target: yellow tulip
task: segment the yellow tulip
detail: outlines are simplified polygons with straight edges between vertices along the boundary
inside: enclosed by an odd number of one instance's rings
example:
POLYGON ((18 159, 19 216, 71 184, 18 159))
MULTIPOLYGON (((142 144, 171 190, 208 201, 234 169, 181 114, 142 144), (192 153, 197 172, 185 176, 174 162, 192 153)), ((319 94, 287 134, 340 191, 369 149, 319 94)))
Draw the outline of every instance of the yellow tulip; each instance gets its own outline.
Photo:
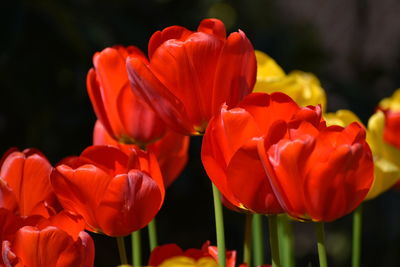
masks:
POLYGON ((374 182, 366 198, 368 199, 374 198, 394 185, 400 179, 400 150, 385 142, 383 138, 383 133, 385 121, 385 117, 383 111, 378 111, 372 115, 368 122, 367 141, 371 148, 374 157, 375 169, 375 177, 374 182))
POLYGON ((177 256, 168 259, 161 263, 158 267, 218 267, 218 265, 214 259, 210 257, 203 257, 199 259, 196 261, 195 259, 183 256, 177 256))
MULTIPOLYGON (((374 198, 386 191, 394 185, 400 177, 400 150, 399 150, 383 141, 384 116, 383 112, 379 111, 370 117, 368 124, 367 133, 367 141, 370 146, 374 159, 374 181, 368 194, 366 200, 374 198)), ((355 121, 362 124, 359 118, 354 113, 349 110, 339 110, 335 113, 328 113, 323 115, 328 125, 338 125, 345 127, 355 121)))
POLYGON ((384 109, 388 109, 394 111, 400 111, 400 89, 397 89, 393 94, 392 96, 388 98, 384 98, 384 99, 380 101, 379 106, 380 107, 384 109))
POLYGON ((361 120, 359 119, 357 115, 352 112, 353 111, 342 109, 344 110, 339 110, 335 113, 328 113, 324 114, 324 118, 326 121, 328 126, 331 125, 338 125, 344 127, 345 127, 353 122, 357 122, 361 124, 362 124, 361 120))
POLYGON ((313 74, 300 71, 293 71, 286 75, 282 69, 271 57, 260 51, 256 51, 257 65, 257 81, 254 88, 254 92, 263 92, 268 93, 277 92, 282 92, 288 95, 301 106, 316 105, 321 104, 324 111, 327 103, 325 91, 322 88, 318 78, 313 74))

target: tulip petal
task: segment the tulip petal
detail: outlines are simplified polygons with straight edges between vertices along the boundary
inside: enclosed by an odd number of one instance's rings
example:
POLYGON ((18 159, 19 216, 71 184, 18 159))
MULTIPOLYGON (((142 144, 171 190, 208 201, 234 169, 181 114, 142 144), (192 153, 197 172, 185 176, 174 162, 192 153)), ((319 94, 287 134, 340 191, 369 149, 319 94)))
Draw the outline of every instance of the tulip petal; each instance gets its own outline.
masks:
POLYGON ((99 228, 95 219, 95 210, 102 199, 107 188, 112 178, 109 174, 98 168, 92 165, 83 165, 77 169, 73 169, 65 165, 59 165, 51 177, 51 182, 54 190, 58 198, 65 209, 76 214, 80 214, 85 220, 88 228, 92 231, 99 231, 99 228))
POLYGON ((135 58, 127 58, 127 68, 132 88, 135 94, 145 101, 149 106, 153 108, 160 118, 174 130, 185 134, 195 132, 190 123, 186 113, 187 113, 183 104, 178 98, 168 91, 168 90, 158 79, 144 62, 135 58))
POLYGON ((303 193, 302 191, 304 175, 304 168, 309 154, 311 153, 314 146, 314 141, 312 137, 307 135, 301 137, 294 140, 283 139, 270 147, 266 146, 267 155, 261 157, 272 187, 276 197, 281 205, 289 215, 298 218, 304 218, 305 213, 303 193))
MULTIPOLYGON (((50 200, 53 193, 49 180, 52 167, 44 156, 37 154, 33 154, 26 157, 24 153, 18 152, 13 152, 5 159, 1 168, 0 176, 2 177, 14 194, 19 206, 20 215, 24 216, 27 215, 31 215, 37 205, 44 202, 46 200, 50 200)), ((40 215, 47 216, 46 212, 40 215)))
POLYGON ((172 131, 168 131, 164 137, 160 140, 152 144, 148 145, 148 150, 153 152, 156 156, 159 163, 161 172, 164 180, 165 187, 167 187, 177 178, 184 168, 188 160, 188 151, 190 139, 189 137, 172 131))
POLYGON ((290 121, 295 114, 299 112, 299 108, 297 104, 288 96, 282 93, 274 93, 270 95, 263 93, 252 93, 245 98, 241 103, 240 101, 239 107, 245 108, 248 113, 250 113, 260 130, 264 134, 268 132, 272 124, 277 120, 290 121), (266 116, 266 114, 274 114, 273 115, 266 116))
POLYGON ((148 48, 148 53, 150 60, 152 57, 156 50, 161 44, 170 39, 173 39, 182 41, 187 40, 185 39, 193 33, 189 30, 181 26, 171 26, 166 28, 162 31, 158 31, 154 33, 151 37, 149 41, 148 48))
POLYGON ((224 41, 226 37, 226 33, 225 26, 222 21, 218 19, 213 18, 211 19, 206 19, 202 20, 197 29, 199 32, 203 32, 214 36, 224 41))
POLYGON ((88 71, 86 82, 87 90, 87 91, 97 118, 101 121, 104 127, 111 136, 115 135, 108 118, 106 110, 104 106, 99 82, 96 73, 96 72, 93 68, 88 71))
POLYGON ((225 172, 228 164, 233 154, 250 138, 260 135, 259 129, 255 123, 253 117, 243 109, 239 108, 228 110, 225 105, 222 109, 220 114, 212 118, 203 138, 202 149, 202 161, 208 175, 212 181, 229 201, 237 207, 239 204, 228 187, 226 172, 225 172))
POLYGON ((92 163, 98 167, 100 167, 105 171, 109 173, 114 175, 118 173, 124 172, 128 163, 128 156, 118 148, 113 146, 90 146, 84 150, 81 154, 80 158, 88 161, 88 163, 92 163))
POLYGON ((82 246, 82 244, 76 244, 68 234, 57 228, 51 226, 39 231, 36 227, 26 226, 18 231, 12 244, 12 250, 18 257, 23 266, 37 267, 46 266, 86 266, 83 260, 86 256, 81 253, 78 253, 77 247, 82 246))
MULTIPOLYGON (((215 74, 218 58, 224 42, 211 35, 205 34, 201 32, 193 33, 186 41, 169 40, 161 45, 157 50, 150 63, 151 69, 163 85, 171 90, 170 92, 176 96, 185 106, 188 116, 194 127, 200 129, 205 126, 212 115, 212 91, 215 74)), ((222 105, 222 100, 218 105, 222 105)))
POLYGON ((227 182, 230 188, 237 199, 245 207, 256 213, 267 214, 274 214, 282 212, 282 208, 278 203, 270 184, 268 177, 259 158, 257 147, 258 139, 250 139, 246 144, 236 151, 229 163, 227 167, 227 182))
POLYGON ((162 137, 166 130, 164 123, 158 116, 147 104, 136 97, 128 84, 121 89, 116 101, 117 105, 118 115, 122 124, 124 136, 119 136, 119 140, 127 140, 131 143, 139 144, 142 143, 148 143, 162 137))
POLYGON ((93 136, 93 145, 97 146, 104 145, 110 145, 117 146, 118 144, 118 142, 110 136, 103 125, 100 120, 97 120, 94 127, 93 136))
POLYGON ((162 203, 162 199, 160 189, 154 180, 142 172, 137 170, 132 170, 126 175, 118 175, 112 180, 104 194, 98 206, 95 210, 96 218, 104 233, 111 236, 124 236, 145 226, 152 220, 160 208, 162 203))
POLYGON ((252 45, 243 32, 239 30, 240 31, 230 34, 224 45, 218 60, 218 64, 215 73, 215 81, 213 87, 212 103, 213 113, 216 114, 222 103, 226 102, 229 107, 234 107, 248 94, 252 92, 256 79, 257 65, 254 50, 252 45))
POLYGON ((167 244, 159 246, 155 247, 151 253, 148 266, 159 266, 162 262, 168 258, 176 256, 183 255, 183 251, 178 245, 174 244, 167 244))
MULTIPOLYGON (((373 167, 372 156, 366 143, 351 143, 359 135, 355 132, 351 133, 351 131, 356 130, 358 126, 354 124, 347 127, 342 132, 334 131, 330 127, 320 133, 318 137, 314 153, 310 157, 306 173, 306 182, 304 185, 304 192, 308 212, 314 220, 331 221, 348 213, 355 209, 362 201, 366 197, 373 180, 373 167), (330 204, 335 202, 335 206, 330 204)), ((362 132, 364 128, 360 127, 357 129, 362 132)))

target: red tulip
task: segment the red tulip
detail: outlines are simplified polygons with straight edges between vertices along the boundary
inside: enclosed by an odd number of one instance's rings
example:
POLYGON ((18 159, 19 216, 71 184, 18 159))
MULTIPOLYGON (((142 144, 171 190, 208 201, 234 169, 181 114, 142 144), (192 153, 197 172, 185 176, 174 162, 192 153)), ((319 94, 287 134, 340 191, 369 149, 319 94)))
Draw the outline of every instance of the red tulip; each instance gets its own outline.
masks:
POLYGON ((22 152, 11 150, 5 154, 0 171, 0 207, 6 208, 13 211, 18 215, 25 216, 37 214, 46 217, 53 213, 57 203, 55 195, 50 184, 50 175, 53 168, 42 153, 33 149, 27 149, 22 152))
POLYGON ((11 238, 7 239, 2 239, 2 258, 6 267, 17 266, 27 266, 31 267, 52 266, 58 267, 77 266, 86 267, 93 266, 94 262, 94 246, 93 241, 88 234, 82 231, 84 224, 82 218, 76 217, 63 212, 49 219, 38 220, 37 225, 29 225, 23 226, 17 230, 11 238))
POLYGON ((385 118, 384 136, 383 136, 385 141, 398 149, 400 149, 400 142, 399 138, 400 130, 400 111, 398 111, 384 110, 385 118))
POLYGON ((356 208, 366 196, 373 180, 373 164, 370 150, 365 140, 365 129, 356 122, 345 128, 337 126, 326 127, 325 122, 321 120, 321 112, 320 107, 299 108, 288 96, 278 93, 270 95, 262 94, 252 94, 240 103, 238 107, 229 110, 225 105, 222 109, 221 113, 212 120, 204 137, 202 153, 203 163, 209 176, 225 196, 233 203, 258 213, 272 213, 281 211, 279 205, 291 216, 302 220, 331 221, 347 214, 356 208))
POLYGON ((80 156, 68 158, 60 163, 51 177, 51 182, 59 200, 65 209, 76 214, 80 214, 86 221, 86 228, 91 231, 100 232, 112 236, 124 236, 145 226, 153 219, 163 203, 165 192, 161 174, 155 156, 151 153, 132 148, 124 150, 111 146, 92 146, 84 150, 80 156))
MULTIPOLYGON (((168 259, 175 257, 183 256, 197 260, 204 257, 212 257, 217 263, 218 259, 218 249, 214 246, 210 246, 210 242, 208 241, 204 243, 201 249, 196 249, 192 248, 184 251, 176 244, 168 244, 159 246, 154 249, 151 254, 148 265, 151 266, 158 266, 168 259)), ((226 251, 226 267, 234 267, 236 260, 236 251, 226 251)))
MULTIPOLYGON (((188 152, 190 137, 168 130, 162 138, 146 146, 147 150, 155 154, 159 163, 164 182, 165 187, 168 187, 180 174, 186 165, 188 158, 188 152)), ((112 145, 122 147, 126 145, 119 143, 109 136, 100 121, 97 121, 94 128, 93 145, 112 145)))
POLYGON ((143 145, 154 141, 162 137, 165 133, 165 125, 148 105, 136 97, 131 90, 125 65, 127 56, 139 58, 142 60, 147 60, 140 50, 132 46, 126 47, 116 46, 111 48, 107 48, 100 52, 95 53, 93 60, 94 68, 90 69, 87 78, 87 87, 89 95, 97 117, 102 123, 110 136, 119 142, 133 144, 143 145))
POLYGON ((149 62, 141 57, 133 56, 128 57, 127 64, 128 72, 132 87, 136 94, 146 101, 171 128, 184 134, 203 134, 211 116, 217 113, 222 103, 226 102, 230 106, 234 106, 246 95, 252 91, 256 77, 256 62, 254 50, 250 42, 242 31, 233 33, 226 37, 225 27, 221 21, 216 19, 205 19, 200 24, 196 33, 180 26, 172 26, 153 34, 149 42, 148 49, 149 62))

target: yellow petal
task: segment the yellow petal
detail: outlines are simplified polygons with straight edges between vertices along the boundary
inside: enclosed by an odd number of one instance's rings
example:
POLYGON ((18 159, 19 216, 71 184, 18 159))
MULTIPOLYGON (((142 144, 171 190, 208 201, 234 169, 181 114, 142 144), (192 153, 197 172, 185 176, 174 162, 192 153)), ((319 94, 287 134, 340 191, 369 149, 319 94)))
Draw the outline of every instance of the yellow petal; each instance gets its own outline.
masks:
POLYGON ((256 88, 259 81, 265 81, 267 82, 278 79, 285 76, 285 73, 280 66, 276 63, 274 59, 273 59, 263 52, 261 51, 256 50, 255 53, 257 61, 257 79, 256 88))
POLYGON ((393 111, 400 111, 400 89, 397 89, 393 94, 391 97, 385 98, 384 99, 380 101, 379 106, 385 109, 389 109, 393 111))
POLYGON ((327 113, 323 115, 325 120, 326 120, 328 126, 333 125, 338 125, 343 127, 347 126, 353 122, 357 122, 361 124, 362 124, 361 120, 359 118, 356 114, 349 110, 344 109, 342 110, 338 110, 337 112, 333 113, 327 113))
POLYGON ((187 257, 183 256, 176 256, 178 257, 173 257, 166 260, 161 264, 160 263, 159 267, 218 267, 218 266, 216 262, 213 258, 209 257, 205 257, 201 258, 197 261, 192 258, 187 257))
POLYGON ((394 164, 387 160, 383 158, 378 159, 374 160, 374 181, 372 186, 366 198, 366 200, 372 199, 391 188, 400 178, 400 168, 394 164))
POLYGON ((383 138, 383 135, 385 120, 384 112, 378 111, 371 116, 368 122, 367 141, 370 146, 373 153, 374 157, 384 158, 387 160, 400 167, 400 150, 393 146, 385 142, 383 138))
POLYGON ((263 92, 267 93, 278 92, 282 92, 288 95, 301 106, 316 105, 321 104, 324 111, 326 107, 326 92, 323 90, 317 77, 313 74, 300 71, 293 71, 286 76, 284 72, 274 60, 264 53, 256 50, 256 55, 258 63, 257 81, 254 90, 256 92, 263 92))

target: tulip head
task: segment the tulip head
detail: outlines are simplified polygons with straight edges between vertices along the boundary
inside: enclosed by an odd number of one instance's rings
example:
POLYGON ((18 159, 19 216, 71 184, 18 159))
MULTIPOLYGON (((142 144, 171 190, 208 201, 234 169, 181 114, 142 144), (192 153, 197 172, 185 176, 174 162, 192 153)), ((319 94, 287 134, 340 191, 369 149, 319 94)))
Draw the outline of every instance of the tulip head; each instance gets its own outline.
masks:
POLYGON ((365 140, 365 130, 361 125, 354 123, 345 128, 338 126, 327 127, 325 122, 321 117, 321 106, 301 108, 286 95, 279 93, 268 94, 254 93, 245 98, 236 108, 229 109, 223 105, 220 114, 212 119, 203 140, 202 158, 206 171, 213 182, 233 205, 257 213, 267 214, 285 211, 291 216, 300 220, 331 221, 347 214, 357 207, 365 197, 373 181, 373 165, 371 152, 365 140))
POLYGON ((52 188, 50 184, 50 175, 53 169, 45 156, 40 151, 33 149, 27 149, 21 152, 11 148, 3 157, 0 172, 0 207, 14 211, 14 213, 21 216, 40 215, 47 217, 56 212, 59 206, 52 188))
POLYGON ((205 19, 200 24, 197 31, 193 32, 180 26, 173 26, 154 33, 149 42, 148 49, 149 60, 136 57, 128 57, 127 66, 132 89, 175 131, 188 135, 194 135, 203 134, 210 118, 217 112, 221 104, 225 102, 230 106, 235 106, 243 97, 251 92, 255 83, 256 69, 256 63, 253 46, 242 31, 235 32, 226 37, 225 27, 221 21, 216 19, 205 19))
MULTIPOLYGON (((188 158, 188 152, 190 137, 168 130, 167 130, 166 134, 160 139, 146 146, 146 150, 153 152, 157 158, 164 182, 165 188, 172 184, 172 182, 176 180, 186 165, 188 158)), ((119 143, 110 136, 104 128, 100 121, 97 121, 94 130, 93 145, 112 145, 121 147, 132 146, 119 143)))
POLYGON ((51 182, 59 200, 65 209, 76 214, 80 214, 86 221, 86 229, 112 236, 124 236, 145 226, 152 220, 162 205, 165 193, 162 177, 155 156, 151 153, 130 147, 123 150, 117 147, 109 146, 92 146, 83 151, 79 157, 70 157, 61 162, 51 176, 51 182))
POLYGON ((93 60, 94 68, 90 69, 87 78, 87 90, 95 112, 98 119, 104 126, 109 135, 118 142, 130 144, 144 145, 152 142, 162 137, 165 133, 166 129, 164 124, 155 112, 145 103, 136 97, 133 92, 129 83, 126 67, 126 60, 128 56, 147 60, 140 50, 132 46, 127 47, 117 46, 113 47, 107 48, 100 52, 95 53, 93 60))

